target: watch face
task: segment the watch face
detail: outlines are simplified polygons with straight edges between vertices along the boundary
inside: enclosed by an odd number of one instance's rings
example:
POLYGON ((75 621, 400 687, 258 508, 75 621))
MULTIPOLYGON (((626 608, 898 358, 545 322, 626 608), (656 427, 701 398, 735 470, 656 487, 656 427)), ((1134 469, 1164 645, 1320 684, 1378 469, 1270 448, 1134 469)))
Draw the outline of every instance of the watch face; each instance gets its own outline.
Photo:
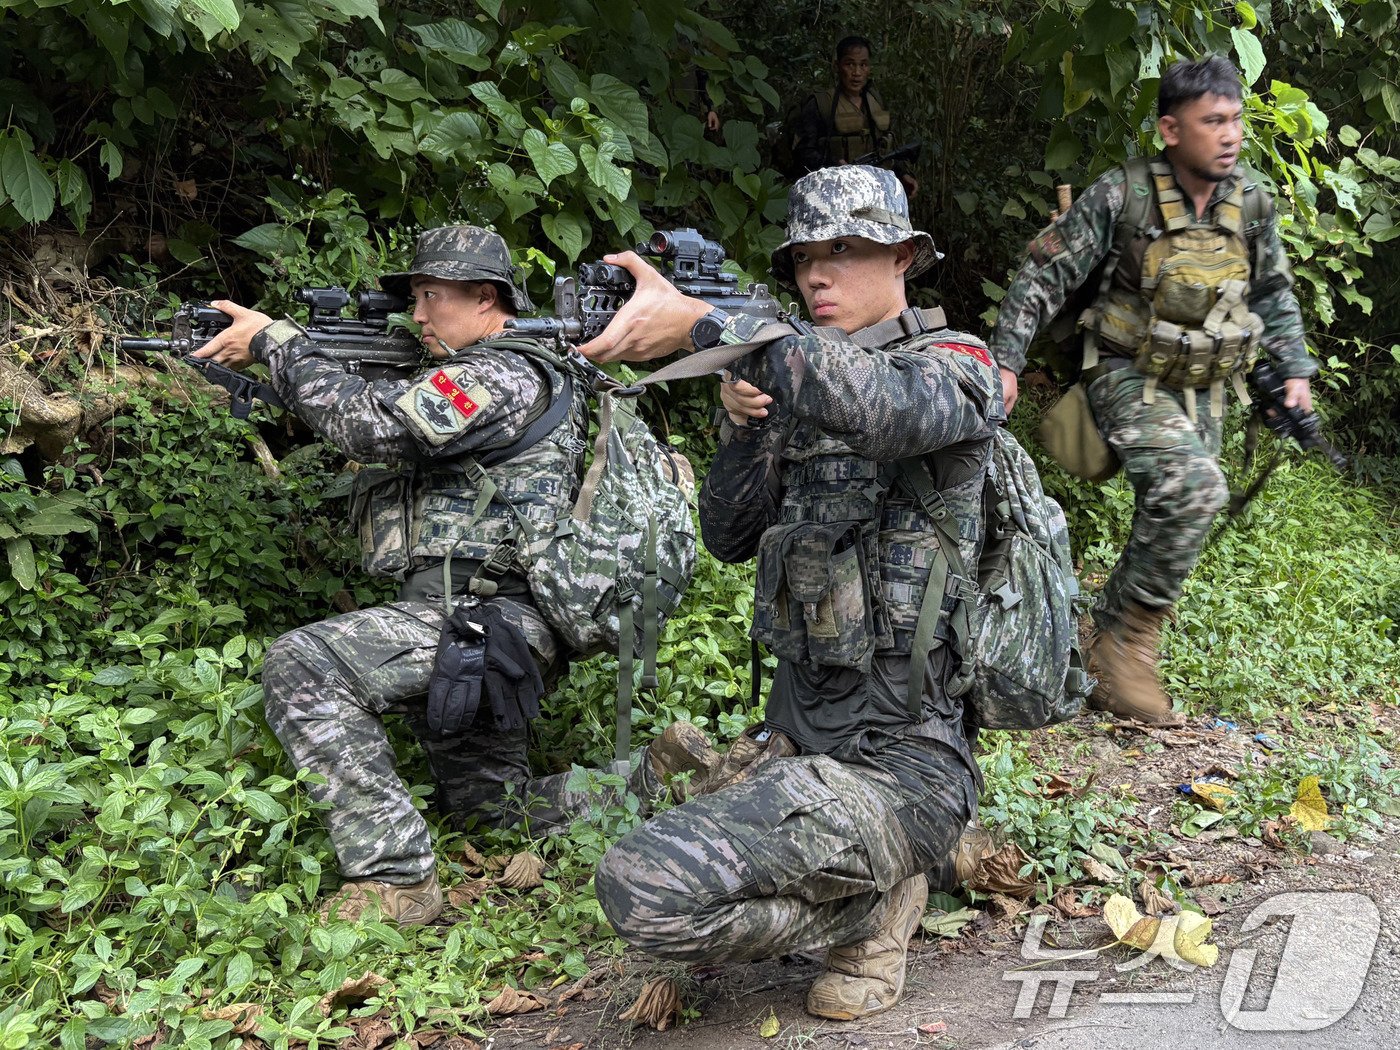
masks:
POLYGON ((692 340, 696 347, 706 349, 715 346, 719 341, 722 329, 722 325, 714 319, 709 317, 705 317, 698 320, 692 329, 692 340))

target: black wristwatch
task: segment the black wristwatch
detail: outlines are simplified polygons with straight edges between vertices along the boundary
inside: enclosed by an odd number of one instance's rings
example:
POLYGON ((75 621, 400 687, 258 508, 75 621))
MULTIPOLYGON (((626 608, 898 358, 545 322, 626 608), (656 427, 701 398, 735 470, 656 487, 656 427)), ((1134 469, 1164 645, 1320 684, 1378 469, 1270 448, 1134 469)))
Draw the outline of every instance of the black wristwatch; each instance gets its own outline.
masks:
POLYGON ((727 314, 717 309, 713 309, 701 318, 693 325, 690 334, 692 343, 697 350, 709 349, 719 345, 724 328, 729 319, 727 314))

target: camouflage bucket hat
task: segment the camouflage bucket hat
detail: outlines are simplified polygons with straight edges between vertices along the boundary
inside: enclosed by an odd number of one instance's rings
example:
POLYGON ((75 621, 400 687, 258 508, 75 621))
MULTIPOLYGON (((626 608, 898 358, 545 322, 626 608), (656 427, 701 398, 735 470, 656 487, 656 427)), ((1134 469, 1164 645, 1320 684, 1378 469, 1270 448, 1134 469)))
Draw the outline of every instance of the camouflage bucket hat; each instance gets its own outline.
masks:
POLYGON ((410 277, 420 274, 449 280, 493 282, 508 296, 519 313, 532 312, 535 308, 526 293, 519 269, 512 264, 508 248, 498 234, 475 226, 461 225, 429 229, 419 236, 410 271, 383 275, 379 283, 384 290, 395 294, 410 295, 410 277))
POLYGON ((794 273, 789 251, 792 244, 822 241, 843 237, 860 237, 880 244, 891 245, 913 240, 915 257, 904 276, 912 278, 943 257, 928 233, 912 229, 906 195, 897 177, 890 170, 863 165, 843 165, 817 170, 799 179, 790 189, 786 241, 775 250, 771 258, 773 276, 786 287, 794 288, 794 273))

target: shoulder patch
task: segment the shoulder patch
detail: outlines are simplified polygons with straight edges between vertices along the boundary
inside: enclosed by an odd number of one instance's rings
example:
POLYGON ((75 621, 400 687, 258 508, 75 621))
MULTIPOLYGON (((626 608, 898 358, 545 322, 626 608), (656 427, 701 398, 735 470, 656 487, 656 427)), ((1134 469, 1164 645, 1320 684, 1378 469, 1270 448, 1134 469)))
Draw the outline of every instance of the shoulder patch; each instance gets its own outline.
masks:
POLYGON ((995 368, 994 363, 989 351, 984 347, 971 344, 955 342, 940 342, 932 344, 933 347, 947 350, 972 357, 989 368, 995 368))
POLYGON ((1057 224, 1051 224, 1044 229, 1028 244, 1028 253, 1037 264, 1043 266, 1047 265, 1055 258, 1065 253, 1066 249, 1064 239, 1057 224))
POLYGON ((405 419, 432 445, 443 445, 475 424, 480 413, 491 405, 493 398, 489 391, 471 375, 465 367, 447 365, 412 383, 394 403, 405 419))

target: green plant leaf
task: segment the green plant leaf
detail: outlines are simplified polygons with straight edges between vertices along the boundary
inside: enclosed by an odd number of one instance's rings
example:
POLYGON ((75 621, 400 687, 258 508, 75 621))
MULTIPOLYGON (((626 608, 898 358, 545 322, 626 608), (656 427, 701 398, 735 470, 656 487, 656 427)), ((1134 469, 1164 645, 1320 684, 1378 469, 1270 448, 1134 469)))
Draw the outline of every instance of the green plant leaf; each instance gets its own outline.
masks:
POLYGON ((570 262, 576 260, 582 252, 584 241, 584 229, 579 219, 570 213, 564 212, 556 215, 544 215, 541 219, 542 228, 551 241, 564 251, 570 262))
MULTIPOLYGON (((239 26, 241 19, 238 9, 232 0, 184 0, 190 5, 209 14, 226 30, 232 31, 239 26)), ((346 0, 327 0, 327 5, 333 8, 342 5, 346 0)))
POLYGON ((448 158, 462 151, 470 156, 475 155, 476 149, 486 137, 486 129, 479 117, 470 112, 459 110, 445 115, 422 140, 419 146, 425 150, 448 158))
POLYGON ((34 223, 46 221, 53 214, 56 198, 56 187, 35 156, 20 140, 18 136, 7 136, 3 143, 3 150, 0 154, 0 183, 24 222, 34 223))
POLYGON ((27 537, 21 536, 5 540, 11 574, 19 586, 26 591, 34 587, 36 580, 36 567, 32 544, 27 537))
POLYGON ((610 74, 600 73, 592 75, 589 84, 589 99, 603 115, 626 132, 631 138, 644 138, 648 133, 648 114, 646 106, 635 89, 610 74))
POLYGON ((460 19, 450 18, 410 27, 428 52, 445 58, 455 64, 477 71, 483 71, 491 67, 492 61, 490 51, 494 41, 480 30, 460 19))
POLYGON ((1258 23, 1257 15, 1252 5, 1244 0, 1239 0, 1235 5, 1235 12, 1240 19, 1242 27, 1246 30, 1253 30, 1258 23))
POLYGON ((1050 169, 1062 170, 1071 167, 1078 158, 1082 150, 1082 145, 1079 139, 1065 123, 1059 122, 1053 128, 1046 147, 1045 166, 1050 169))
POLYGON ((1262 46, 1257 38, 1247 31, 1239 28, 1231 28, 1230 33, 1235 51, 1241 62, 1241 70, 1246 86, 1252 86, 1264 72, 1266 62, 1262 46))
POLYGON ((623 200, 629 195, 631 187, 631 173, 615 165, 611 160, 612 152, 607 144, 597 150, 591 144, 583 144, 579 151, 579 156, 593 183, 604 190, 613 200, 623 200))
POLYGON ((566 144, 559 142, 549 142, 544 133, 537 128, 530 128, 524 134, 522 142, 534 166, 536 172, 547 188, 555 179, 572 173, 578 166, 578 160, 566 144))

